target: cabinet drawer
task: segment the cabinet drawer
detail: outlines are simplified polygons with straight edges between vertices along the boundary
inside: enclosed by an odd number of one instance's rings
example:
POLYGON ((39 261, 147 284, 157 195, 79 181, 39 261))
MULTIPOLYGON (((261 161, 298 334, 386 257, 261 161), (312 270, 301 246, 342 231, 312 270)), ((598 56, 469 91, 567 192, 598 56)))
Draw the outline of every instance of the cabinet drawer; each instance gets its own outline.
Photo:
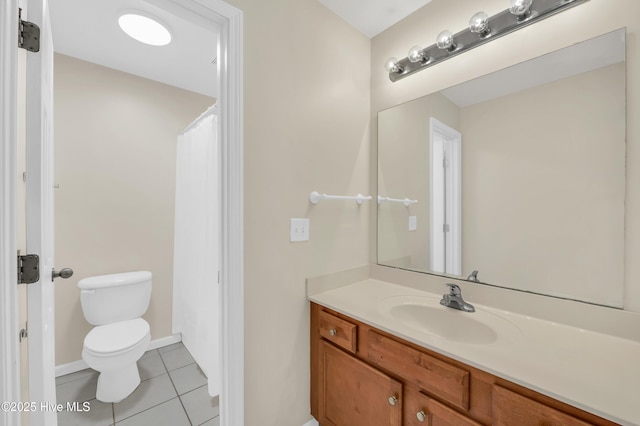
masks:
POLYGON ((320 336, 345 349, 350 352, 355 354, 357 349, 357 327, 356 325, 324 311, 320 311, 319 320, 320 336))
POLYGON ((502 425, 505 426, 517 425, 522 426, 537 426, 541 425, 550 426, 587 426, 591 424, 538 402, 499 386, 494 386, 493 391, 493 411, 494 421, 493 425, 498 426, 502 425))
POLYGON ((435 358, 422 352, 370 330, 368 336, 369 340, 368 359, 375 364, 397 375, 410 382, 416 383, 422 389, 433 394, 450 403, 465 410, 469 410, 469 372, 435 358))
POLYGON ((404 426, 427 426, 444 425, 467 426, 482 426, 481 424, 458 412, 419 392, 405 392, 405 415, 404 426))

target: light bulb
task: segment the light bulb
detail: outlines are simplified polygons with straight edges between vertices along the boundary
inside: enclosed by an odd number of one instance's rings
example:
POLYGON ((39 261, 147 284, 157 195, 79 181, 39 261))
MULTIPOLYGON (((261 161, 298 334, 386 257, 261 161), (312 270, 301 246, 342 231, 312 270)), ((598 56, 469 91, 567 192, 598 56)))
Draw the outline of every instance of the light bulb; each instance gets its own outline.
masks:
POLYGON ((438 34, 436 40, 436 44, 438 48, 443 49, 454 50, 456 46, 453 41, 453 36, 451 32, 446 29, 438 34))
POLYGON ((393 57, 391 57, 386 61, 384 66, 388 73, 398 73, 403 71, 403 69, 399 64, 397 58, 393 57))
POLYGON ((469 30, 473 33, 477 33, 482 36, 486 36, 490 33, 489 24, 488 26, 489 21, 489 17, 486 13, 481 11, 482 12, 478 12, 472 16, 469 22, 469 30))
POLYGON ((510 5, 509 9, 510 13, 519 17, 519 18, 523 18, 527 15, 532 4, 533 0, 510 0, 510 5))
POLYGON ((412 62, 414 63, 419 62, 426 62, 427 57, 426 56, 423 51, 422 47, 421 47, 417 45, 411 48, 408 53, 408 59, 412 62))

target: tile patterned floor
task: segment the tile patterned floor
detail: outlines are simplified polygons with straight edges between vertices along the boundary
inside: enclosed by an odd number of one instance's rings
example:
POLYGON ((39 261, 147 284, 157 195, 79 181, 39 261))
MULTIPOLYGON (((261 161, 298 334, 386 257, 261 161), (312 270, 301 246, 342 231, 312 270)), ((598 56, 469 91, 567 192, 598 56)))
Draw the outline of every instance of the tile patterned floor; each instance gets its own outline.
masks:
POLYGON ((206 378, 182 343, 176 344, 146 352, 138 362, 142 382, 131 395, 119 403, 112 404, 103 403, 95 399, 98 373, 91 368, 57 378, 56 382, 58 403, 75 402, 89 402, 90 411, 63 411, 58 414, 58 425, 63 426, 163 426, 219 426, 219 413, 218 398, 212 398, 208 395, 206 378))

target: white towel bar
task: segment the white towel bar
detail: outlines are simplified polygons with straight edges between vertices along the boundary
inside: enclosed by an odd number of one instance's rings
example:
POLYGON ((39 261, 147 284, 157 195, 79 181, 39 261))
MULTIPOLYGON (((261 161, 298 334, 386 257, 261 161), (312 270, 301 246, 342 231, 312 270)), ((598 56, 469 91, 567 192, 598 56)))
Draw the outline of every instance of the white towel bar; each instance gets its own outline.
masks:
POLYGON ((359 194, 356 196, 343 196, 333 195, 321 194, 315 191, 312 191, 309 196, 309 201, 313 204, 317 204, 321 200, 354 200, 360 205, 365 201, 371 200, 373 198, 370 196, 366 196, 359 194))
POLYGON ((377 200, 378 198, 378 204, 380 204, 383 202, 391 202, 402 203, 407 207, 412 204, 414 204, 418 203, 418 200, 412 200, 407 198, 401 199, 396 199, 388 197, 383 197, 378 195, 377 200))

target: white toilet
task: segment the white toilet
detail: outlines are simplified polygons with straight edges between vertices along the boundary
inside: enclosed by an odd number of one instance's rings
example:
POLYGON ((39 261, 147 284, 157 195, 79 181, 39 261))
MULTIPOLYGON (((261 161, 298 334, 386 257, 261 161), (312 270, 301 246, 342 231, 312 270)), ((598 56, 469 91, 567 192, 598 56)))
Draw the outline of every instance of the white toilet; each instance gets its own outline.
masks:
POLYGON ((142 317, 149 305, 152 285, 152 274, 148 270, 90 277, 80 280, 77 285, 81 290, 81 305, 86 320, 95 326, 84 339, 82 358, 90 367, 100 372, 98 380, 96 398, 104 402, 119 402, 132 393, 140 383, 140 379, 137 362, 147 349, 150 339, 150 326, 142 317))

